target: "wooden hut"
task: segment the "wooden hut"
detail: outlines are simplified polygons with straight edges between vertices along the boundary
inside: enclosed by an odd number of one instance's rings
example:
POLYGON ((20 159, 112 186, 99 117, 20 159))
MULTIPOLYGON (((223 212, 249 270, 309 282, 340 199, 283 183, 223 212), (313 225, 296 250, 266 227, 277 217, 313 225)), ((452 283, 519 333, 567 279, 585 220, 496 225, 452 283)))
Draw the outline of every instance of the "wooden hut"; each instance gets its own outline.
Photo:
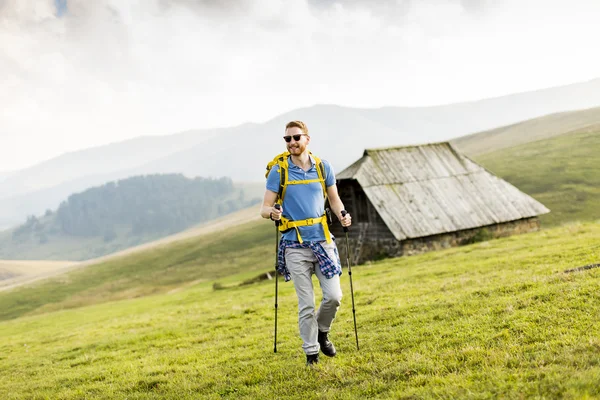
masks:
MULTIPOLYGON (((350 232, 351 262, 356 263, 387 257, 407 255, 474 242, 478 240, 539 230, 538 216, 550 212, 545 206, 507 182, 497 177, 456 150, 449 142, 423 145, 365 150, 362 158, 337 175, 339 195, 354 219, 350 232)), ((333 223, 332 232, 338 239, 345 237, 340 224, 333 223)), ((345 247, 341 241, 338 246, 343 261, 345 256, 345 247)))

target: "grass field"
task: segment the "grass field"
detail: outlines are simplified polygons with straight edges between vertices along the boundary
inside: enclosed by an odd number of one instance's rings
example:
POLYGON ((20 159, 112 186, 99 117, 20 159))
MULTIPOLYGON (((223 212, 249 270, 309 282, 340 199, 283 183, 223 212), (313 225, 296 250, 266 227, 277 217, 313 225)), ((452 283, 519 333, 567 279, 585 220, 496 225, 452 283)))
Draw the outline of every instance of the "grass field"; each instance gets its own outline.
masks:
POLYGON ((109 301, 138 297, 175 290, 190 284, 224 278, 233 274, 244 273, 248 277, 269 270, 275 262, 269 256, 273 250, 274 232, 272 226, 265 221, 247 223, 228 230, 223 230, 153 248, 112 259, 23 288, 0 294, 0 320, 15 318, 29 314, 77 307, 109 301))
POLYGON ((530 143, 478 156, 473 159, 492 172, 511 183, 526 193, 532 196, 550 209, 551 213, 540 217, 543 226, 555 226, 572 221, 592 221, 600 219, 600 141, 600 127, 598 130, 584 131, 530 143))
POLYGON ((33 282, 60 274, 66 270, 79 269, 91 265, 101 263, 128 255, 170 245, 175 242, 180 242, 187 239, 199 240, 198 237, 215 233, 226 229, 230 229, 253 222, 257 222, 261 219, 256 211, 258 205, 238 211, 170 236, 166 237, 93 259, 81 262, 30 261, 26 260, 16 261, 12 260, 0 261, 0 291, 11 289, 18 286, 29 285, 33 282))
MULTIPOLYGON (((83 398, 160 399, 284 398, 317 399, 397 398, 402 399, 439 398, 600 398, 600 324, 596 323, 600 314, 599 269, 567 274, 563 270, 600 261, 600 223, 578 224, 411 257, 387 260, 353 268, 357 316, 361 348, 356 352, 347 273, 341 278, 345 297, 331 336, 339 351, 337 358, 325 359, 313 370, 305 366, 297 332, 296 303, 292 283, 280 283, 279 337, 278 354, 272 353, 274 282, 237 286, 249 274, 248 269, 271 264, 270 226, 220 239, 212 245, 217 252, 229 250, 229 257, 219 266, 208 261, 211 255, 198 248, 174 258, 177 253, 137 255, 122 266, 113 294, 87 297, 77 309, 55 310, 76 305, 68 301, 98 288, 75 272, 67 277, 82 292, 69 289, 60 301, 50 289, 40 291, 39 307, 29 311, 37 314, 0 322, 0 399, 79 399, 83 398), (119 301, 117 293, 133 289, 145 291, 176 285, 197 270, 199 279, 206 273, 207 280, 172 292, 119 301), (242 273, 219 281, 230 288, 214 291, 211 283, 228 269, 242 273), (250 232, 265 245, 248 246, 250 232), (169 267, 164 273, 148 265, 152 262, 169 267), (137 263, 136 274, 125 267, 137 263)), ((108 263, 91 272, 96 280, 108 273, 108 263)), ((2 293, 0 299, 15 299, 13 293, 2 293)))

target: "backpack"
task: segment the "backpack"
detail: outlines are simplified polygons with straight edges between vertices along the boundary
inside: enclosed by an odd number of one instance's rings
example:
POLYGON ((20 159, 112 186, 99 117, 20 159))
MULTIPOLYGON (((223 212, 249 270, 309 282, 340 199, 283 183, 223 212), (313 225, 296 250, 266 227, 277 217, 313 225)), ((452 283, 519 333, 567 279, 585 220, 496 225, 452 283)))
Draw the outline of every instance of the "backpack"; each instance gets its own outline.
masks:
MULTIPOLYGON (((309 152, 309 154, 315 161, 318 178, 319 179, 291 181, 288 180, 288 171, 289 167, 288 158, 291 154, 287 151, 278 155, 271 161, 267 164, 265 178, 267 178, 271 170, 275 165, 279 166, 280 183, 276 203, 281 205, 285 196, 287 186, 291 184, 308 184, 318 182, 322 185, 324 202, 328 201, 325 181, 326 177, 324 165, 321 159, 309 152)), ((318 223, 322 225, 327 242, 330 243, 331 239, 327 222, 328 218, 327 209, 322 217, 316 218, 311 218, 304 220, 292 221, 282 216, 279 228, 280 232, 285 232, 292 228, 296 229, 297 236, 300 243, 303 243, 298 227, 301 226, 310 226, 318 223)))

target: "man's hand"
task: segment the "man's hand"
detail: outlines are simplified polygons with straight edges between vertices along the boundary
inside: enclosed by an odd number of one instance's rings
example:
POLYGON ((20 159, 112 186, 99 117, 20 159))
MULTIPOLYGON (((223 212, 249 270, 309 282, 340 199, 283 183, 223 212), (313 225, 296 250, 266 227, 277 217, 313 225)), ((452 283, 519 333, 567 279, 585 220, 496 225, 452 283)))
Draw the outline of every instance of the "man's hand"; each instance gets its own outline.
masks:
POLYGON ((343 227, 347 227, 351 226, 351 217, 349 213, 345 213, 345 215, 344 216, 340 215, 339 219, 340 219, 341 224, 343 227))
POLYGON ((270 214, 270 218, 275 221, 278 221, 282 218, 281 217, 283 210, 280 206, 280 208, 276 208, 275 205, 271 208, 270 214))

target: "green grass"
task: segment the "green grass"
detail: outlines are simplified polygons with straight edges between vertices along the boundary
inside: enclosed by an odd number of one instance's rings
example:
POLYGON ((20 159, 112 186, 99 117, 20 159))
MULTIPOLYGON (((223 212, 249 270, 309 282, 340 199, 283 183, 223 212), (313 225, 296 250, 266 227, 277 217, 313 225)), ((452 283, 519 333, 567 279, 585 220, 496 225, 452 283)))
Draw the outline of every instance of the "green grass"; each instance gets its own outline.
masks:
POLYGON ((72 308, 109 301, 167 292, 195 282, 225 278, 230 275, 243 272, 249 277, 270 269, 274 263, 270 256, 273 251, 275 237, 273 226, 265 221, 260 223, 245 224, 231 229, 182 241, 121 257, 66 274, 57 277, 32 286, 0 294, 0 320, 16 318, 24 315, 68 308, 72 308))
MULTIPOLYGON (((0 321, 0 399, 70 399, 93 398, 148 399, 295 398, 299 399, 542 398, 600 398, 600 324, 596 323, 600 314, 599 269, 565 275, 564 270, 600 261, 600 224, 578 224, 406 258, 392 259, 353 268, 353 276, 361 350, 355 349, 348 275, 341 277, 345 296, 331 335, 339 353, 334 359, 324 359, 316 369, 306 368, 297 331, 296 297, 291 283, 280 283, 278 353, 272 353, 274 282, 213 291, 209 280, 180 291, 0 321)), ((140 261, 139 278, 151 286, 155 271, 140 261)), ((248 245, 243 234, 224 245, 233 253, 248 245)), ((198 266, 201 250, 174 261, 198 266)), ((240 265, 247 259, 241 256, 222 268, 240 265)), ((269 265, 273 249, 262 256, 269 265)), ((244 278, 239 274, 229 280, 230 285, 244 278)))
POLYGON ((473 159, 495 174, 511 183, 549 208, 552 212, 541 217, 541 221, 544 226, 556 226, 569 221, 594 221, 600 218, 600 130, 563 135, 555 138, 530 143, 478 156, 473 159))

